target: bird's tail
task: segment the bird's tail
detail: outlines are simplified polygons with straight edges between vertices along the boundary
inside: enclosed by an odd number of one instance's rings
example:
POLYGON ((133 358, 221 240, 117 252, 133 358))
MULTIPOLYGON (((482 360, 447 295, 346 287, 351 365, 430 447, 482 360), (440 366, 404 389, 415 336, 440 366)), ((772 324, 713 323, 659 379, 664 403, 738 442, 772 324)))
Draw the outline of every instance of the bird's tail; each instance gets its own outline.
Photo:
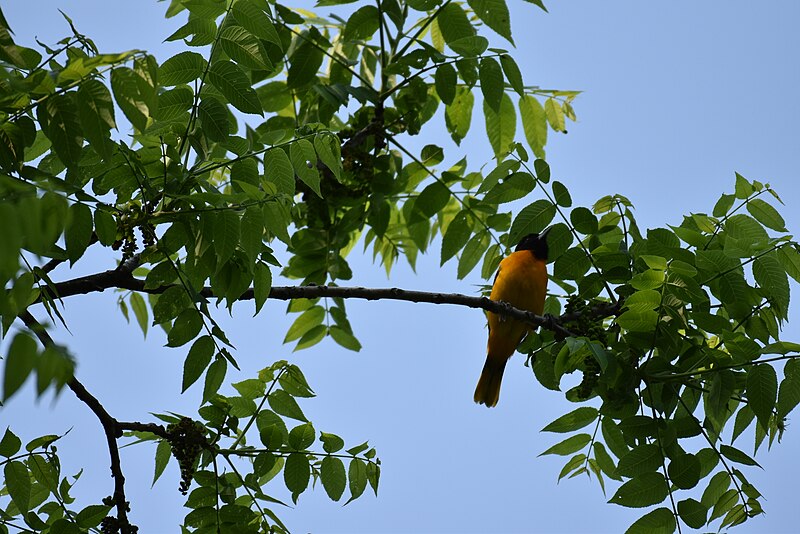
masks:
POLYGON ((498 402, 502 379, 507 360, 507 358, 493 358, 488 355, 474 394, 474 401, 479 404, 483 404, 489 407, 494 407, 498 402))

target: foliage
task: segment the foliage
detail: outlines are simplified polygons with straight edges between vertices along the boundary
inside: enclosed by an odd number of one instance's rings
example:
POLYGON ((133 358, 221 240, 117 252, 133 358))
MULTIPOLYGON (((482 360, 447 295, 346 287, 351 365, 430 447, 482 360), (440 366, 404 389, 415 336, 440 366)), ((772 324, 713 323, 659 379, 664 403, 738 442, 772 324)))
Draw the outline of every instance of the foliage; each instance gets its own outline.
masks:
MULTIPOLYGON (((800 280, 800 253, 769 197, 781 201, 769 186, 737 175, 734 194, 724 194, 709 213, 690 214, 677 226, 639 231, 630 202, 622 195, 605 196, 591 207, 574 206, 567 185, 552 179, 544 149, 549 129, 564 132, 577 92, 544 90, 527 84, 508 51, 490 46, 487 28, 514 45, 505 1, 387 0, 346 8, 346 18, 327 18, 262 0, 171 0, 166 16, 181 18, 168 41, 183 41, 187 49, 160 63, 142 50, 105 55, 68 20, 73 35, 39 51, 16 44, 0 13, 0 284, 1 333, 7 338, 3 382, 4 403, 34 374, 38 394, 67 387, 93 409, 107 433, 112 463, 120 436, 157 443, 155 480, 174 455, 181 467, 180 489, 188 494, 187 531, 285 531, 265 487, 280 473, 295 502, 314 479, 333 500, 359 498, 368 484, 377 492, 381 464, 367 443, 346 450, 339 436, 314 430, 295 399, 314 396, 299 369, 282 360, 234 386, 238 396, 220 395, 229 366, 238 367, 233 348, 211 312, 214 299, 230 309, 245 297, 254 299, 257 314, 271 294, 273 272, 313 288, 355 278, 346 257, 360 243, 389 271, 402 256, 411 265, 441 237, 441 264, 456 258, 459 279, 478 269, 488 281, 503 255, 523 236, 551 225, 552 292, 545 310, 557 318, 522 342, 535 377, 544 387, 558 391, 566 375, 579 372, 583 379, 565 393, 568 400, 582 405, 543 429, 570 435, 544 452, 570 457, 559 478, 587 475, 620 482, 609 502, 635 508, 655 507, 630 527, 630 532, 737 525, 761 512, 760 494, 747 480, 742 467, 758 464, 732 443, 749 428, 754 432, 756 448, 781 436, 788 415, 800 401, 797 344, 779 339, 781 325, 788 319, 789 277, 800 280), (122 314, 132 312, 143 331, 160 324, 170 347, 186 347, 183 391, 202 379, 203 403, 196 417, 160 413, 160 423, 118 422, 73 378, 74 355, 52 341, 28 310, 41 304, 54 322, 61 321, 60 298, 117 287, 122 314), (409 140, 441 120, 456 145, 471 131, 477 94, 495 162, 486 170, 471 170, 466 157, 444 169, 444 148, 431 143, 415 151, 409 140), (49 273, 61 263, 78 264, 92 246, 119 260, 119 269, 70 281, 53 281, 49 273), (120 123, 133 128, 130 143, 113 133, 120 123), (510 202, 530 202, 511 217, 510 202), (788 360, 779 381, 775 362, 788 360)), ((78 478, 63 477, 54 444, 62 435, 36 438, 21 452, 21 441, 9 428, 0 442, 7 504, 0 514, 0 529, 23 524, 35 531, 135 531, 119 479, 111 496, 80 511, 71 510, 70 490, 78 478)), ((286 310, 298 316, 284 338, 298 350, 312 347, 327 337, 346 348, 360 350, 342 297, 294 299, 286 310)), ((349 2, 324 0, 321 7, 349 2)))

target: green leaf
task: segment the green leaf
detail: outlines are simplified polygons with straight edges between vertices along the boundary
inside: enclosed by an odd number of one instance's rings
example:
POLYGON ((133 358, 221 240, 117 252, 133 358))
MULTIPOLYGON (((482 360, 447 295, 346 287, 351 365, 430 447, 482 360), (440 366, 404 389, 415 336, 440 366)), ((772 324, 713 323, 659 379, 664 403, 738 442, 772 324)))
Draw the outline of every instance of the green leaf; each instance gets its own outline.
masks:
POLYGON ((414 209, 420 212, 426 218, 431 218, 437 215, 446 206, 450 199, 451 194, 449 189, 445 184, 440 181, 435 181, 424 188, 414 202, 414 209))
POLYGON ((595 458, 599 466, 604 474, 609 477, 616 480, 622 480, 616 473, 617 467, 612 457, 610 456, 601 442, 595 441, 593 444, 593 449, 595 454, 595 458))
POLYGON ((475 36, 475 29, 469 21, 463 8, 459 4, 451 3, 447 3, 438 13, 437 21, 443 37, 445 41, 448 45, 462 38, 475 36))
POLYGON ((592 407, 580 407, 558 418, 543 428, 542 431, 547 432, 565 433, 574 431, 582 428, 588 425, 597 419, 598 415, 597 409, 592 407))
POLYGON ((315 135, 314 140, 314 147, 319 158, 334 175, 339 182, 342 178, 342 171, 341 142, 336 134, 329 132, 322 132, 315 135))
POLYGON ((346 486, 347 479, 344 464, 341 459, 334 457, 327 456, 322 460, 320 472, 320 477, 323 486, 329 498, 335 501, 339 501, 343 494, 346 486))
POLYGON ((468 0, 469 5, 477 16, 488 26, 511 43, 514 44, 511 34, 510 20, 510 16, 508 8, 504 0, 468 0))
POLYGON ((227 360, 219 356, 208 368, 205 379, 202 401, 204 403, 211 399, 216 394, 223 382, 227 371, 227 360))
POLYGON ((80 84, 77 93, 77 111, 83 133, 98 153, 105 157, 110 155, 108 139, 110 138, 110 130, 116 127, 113 102, 111 94, 107 87, 97 79, 89 79, 80 84))
POLYGON ((482 232, 472 237, 465 247, 459 259, 457 271, 457 278, 460 280, 467 276, 475 267, 482 257, 488 246, 490 238, 488 232, 482 232))
POLYGON ((744 452, 731 446, 720 444, 719 449, 720 453, 731 461, 745 465, 761 467, 757 462, 744 452))
POLYGON ((321 431, 320 440, 323 444, 323 449, 328 453, 334 453, 340 451, 344 446, 344 442, 341 437, 337 436, 338 435, 322 432, 321 431))
POLYGON ((108 514, 112 507, 104 505, 90 505, 79 511, 75 519, 77 523, 81 528, 88 529, 94 528, 98 526, 108 514))
POLYGON ((167 121, 177 118, 184 114, 191 108, 194 96, 192 90, 186 86, 180 86, 171 90, 165 91, 158 96, 158 109, 155 116, 158 120, 167 121))
POLYGON ((284 480, 287 488, 295 495, 302 493, 308 486, 311 474, 310 464, 306 454, 298 452, 293 452, 287 457, 284 469, 284 480))
POLYGON ((503 181, 497 184, 488 191, 483 200, 487 203, 494 204, 502 204, 523 198, 529 194, 535 187, 535 181, 532 175, 526 172, 516 172, 504 177, 503 181))
POLYGON ((747 399, 761 426, 765 429, 769 429, 769 419, 775 406, 777 394, 778 386, 777 376, 775 370, 771 365, 765 364, 758 364, 750 367, 747 373, 746 390, 747 399))
MULTIPOLYGON (((62 95, 52 95, 37 106, 37 117, 46 136, 52 142, 52 146, 59 158, 68 168, 77 164, 81 158, 83 142, 83 134, 79 120, 75 102, 77 93, 70 93, 62 95)), ((112 84, 114 79, 114 71, 112 71, 112 84)), ((121 107, 123 102, 119 102, 121 107)))
POLYGON ((456 95, 457 81, 457 74, 455 68, 449 63, 443 63, 436 69, 435 76, 435 86, 437 94, 443 103, 448 106, 452 104, 456 95))
POLYGON ((265 174, 267 179, 278 185, 278 191, 293 195, 295 191, 295 176, 291 161, 284 150, 278 148, 270 150, 265 154, 264 161, 265 174))
POLYGON ((166 60, 159 68, 158 74, 160 83, 165 86, 172 86, 186 84, 195 80, 201 77, 206 68, 207 63, 201 54, 194 52, 184 51, 166 60))
POLYGON ((560 132, 566 131, 564 114, 561 106, 554 98, 548 98, 545 102, 544 110, 548 122, 553 130, 560 132))
POLYGON ((626 531, 626 534, 671 534, 676 530, 677 526, 675 517, 670 509, 662 507, 654 510, 646 514, 633 523, 626 531))
POLYGON ((316 326, 321 325, 325 317, 325 310, 320 306, 314 306, 300 314, 289 329, 284 340, 284 344, 300 338, 309 331, 316 326))
POLYGON ((485 99, 484 102, 484 114, 486 122, 486 129, 489 140, 495 154, 498 155, 508 150, 509 146, 514 140, 516 129, 516 115, 513 104, 508 94, 502 93, 499 110, 495 111, 485 99))
POLYGON ((615 322, 622 328, 630 332, 651 332, 655 329, 659 316, 658 312, 651 310, 640 311, 636 310, 628 310, 616 318, 615 322))
MULTIPOLYGON (((441 256, 440 265, 443 265, 459 251, 465 246, 471 234, 471 230, 466 211, 461 211, 455 217, 448 226, 442 239, 441 256)), ((449 192, 446 187, 442 186, 447 194, 449 199, 449 192)))
POLYGON ((317 155, 311 142, 305 139, 298 139, 290 145, 290 157, 293 168, 298 177, 315 192, 319 198, 323 197, 320 188, 320 175, 317 166, 317 155))
POLYGON ((20 512, 24 513, 28 511, 30 503, 32 487, 31 481, 28 470, 24 463, 17 461, 9 461, 4 467, 5 485, 9 495, 20 512))
POLYGON ((680 489, 690 489, 696 486, 700 479, 701 466, 700 462, 694 454, 683 454, 677 456, 672 459, 668 467, 668 474, 671 482, 680 489))
POLYGON ((786 232, 785 223, 784 219, 775 208, 766 202, 758 198, 753 198, 747 204, 747 208, 751 215, 758 221, 769 228, 781 232, 786 232))
POLYGON ((329 333, 336 343, 345 348, 356 352, 360 351, 362 347, 360 343, 352 333, 336 325, 332 325, 329 330, 329 333))
POLYGON ((230 259, 239 243, 240 235, 240 226, 241 220, 239 214, 232 210, 222 210, 216 212, 213 217, 213 244, 217 257, 217 265, 221 266, 230 259))
POLYGON ((537 157, 542 158, 545 156, 544 147, 547 141, 547 122, 545 110, 537 99, 529 94, 520 98, 518 104, 522 121, 523 129, 527 143, 537 157))
POLYGON ((271 272, 268 266, 261 262, 257 262, 254 267, 253 278, 253 283, 255 307, 255 314, 258 314, 266 301, 271 290, 272 278, 271 272))
MULTIPOLYGON (((142 92, 140 85, 141 79, 135 71, 126 67, 119 67, 111 70, 111 87, 117 103, 120 108, 126 117, 134 127, 141 132, 146 129, 148 119, 152 111, 148 103, 150 97, 142 92)), ((162 78, 161 83, 165 84, 162 78)))
POLYGON ((300 451, 308 449, 313 443, 315 439, 315 431, 311 423, 305 423, 295 427, 290 431, 288 441, 290 446, 296 450, 300 451))
POLYGON ((226 54, 234 61, 238 64, 251 69, 272 70, 273 66, 263 47, 256 37, 244 28, 240 26, 229 26, 221 32, 219 43, 226 54))
POLYGON ((247 76, 235 63, 225 60, 219 60, 212 63, 207 75, 208 81, 223 94, 228 101, 238 110, 244 113, 263 115, 260 101, 247 76))
POLYGON ((22 385, 35 367, 38 357, 37 345, 33 338, 26 334, 22 333, 16 334, 9 347, 7 355, 5 358, 5 365, 3 383, 3 401, 8 400, 22 385))
POLYGON ((626 482, 619 488, 615 494, 608 502, 631 508, 638 508, 645 507, 663 502, 667 498, 668 492, 668 487, 663 475, 659 472, 648 472, 637 476, 626 482))
POLYGON ((295 51, 292 55, 287 77, 287 85, 289 89, 296 89, 301 88, 313 82, 317 79, 317 74, 325 57, 321 51, 316 48, 308 41, 304 41, 295 51))
POLYGON ((8 428, 7 428, 0 443, 0 456, 8 458, 12 457, 20 450, 22 443, 20 439, 8 428))
POLYGON ((766 291, 770 300, 778 309, 778 315, 785 318, 788 312, 790 297, 790 292, 789 283, 786 271, 781 265, 779 260, 773 252, 756 258, 753 263, 753 274, 756 281, 763 290, 766 291))
POLYGON ((350 462, 348 470, 349 485, 351 496, 348 503, 356 499, 363 494, 367 484, 366 465, 364 461, 355 457, 350 462))
POLYGON ((481 90, 485 101, 493 111, 499 112, 502 98, 505 90, 503 80, 502 70, 500 64, 493 57, 484 57, 480 62, 479 73, 481 90))
POLYGON ((655 444, 644 444, 632 449, 620 459, 617 469, 617 475, 628 477, 634 477, 641 474, 658 470, 662 465, 663 460, 661 451, 659 446, 655 444))
POLYGON ((745 199, 753 193, 753 187, 751 183, 746 179, 738 173, 735 173, 736 178, 735 187, 735 194, 736 198, 745 199))
POLYGON ((733 195, 723 194, 717 202, 714 207, 712 212, 713 216, 718 217, 722 217, 728 214, 729 210, 733 206, 736 197, 733 195))
POLYGON ((274 26, 269 18, 254 0, 238 0, 233 6, 231 12, 233 16, 240 25, 257 37, 272 43, 282 48, 283 44, 274 26))
POLYGON ((130 296, 130 305, 133 310, 138 323, 145 337, 148 329, 149 322, 147 305, 140 293, 132 292, 130 296))
POLYGON ((306 422, 308 421, 294 398, 286 392, 282 390, 275 390, 269 395, 268 400, 270 407, 278 414, 298 420, 306 422))
POLYGON ((223 142, 227 139, 230 133, 229 112, 227 106, 223 104, 215 98, 209 96, 202 99, 197 110, 197 115, 200 121, 202 132, 210 141, 223 142))
POLYGON ((555 181, 552 184, 553 193, 556 204, 562 207, 570 207, 572 204, 572 200, 568 189, 561 182, 555 181))
POLYGON ((100 243, 106 246, 111 246, 116 241, 117 225, 113 216, 107 212, 101 209, 96 209, 94 213, 94 226, 100 243))
POLYGON ((176 30, 175 32, 165 39, 165 41, 175 41, 183 38, 188 46, 204 46, 215 41, 217 27, 213 20, 197 18, 190 18, 187 23, 176 30), (187 40, 188 36, 192 38, 187 40))
POLYGON ((91 240, 93 229, 93 221, 90 208, 84 204, 78 203, 70 205, 68 220, 64 235, 68 258, 70 259, 70 265, 72 265, 83 255, 91 240))
POLYGON ((445 112, 445 120, 447 129, 455 143, 458 144, 465 138, 470 128, 474 102, 474 96, 470 89, 462 86, 457 86, 452 104, 447 106, 445 112))
MULTIPOLYGON (((478 56, 484 53, 488 47, 489 42, 485 37, 474 35, 454 40, 448 43, 449 47, 458 54, 464 57, 471 57, 478 56)), ((462 71, 462 77, 464 76, 462 71)))
MULTIPOLYGON (((524 97, 524 86, 522 76, 518 66, 512 57, 507 54, 502 54, 500 57, 500 61, 506 78, 513 90, 518 93, 521 98, 524 97)), ((524 117, 523 119, 523 126, 524 124, 524 117)))
POLYGON ((381 19, 381 14, 376 6, 370 5, 366 5, 358 9, 350 15, 343 31, 342 38, 345 41, 358 40, 369 40, 379 28, 381 19))
POLYGON ((170 443, 166 440, 159 440, 156 450, 155 457, 155 462, 154 475, 151 487, 154 486, 158 479, 160 478, 167 466, 171 455, 171 448, 170 443))
POLYGON ((509 234, 508 243, 517 243, 526 235, 532 233, 540 233, 554 219, 556 212, 556 207, 549 201, 544 199, 540 199, 522 209, 513 222, 509 234))
POLYGON ((677 505, 678 513, 682 520, 690 527, 696 529, 703 527, 706 523, 706 519, 708 512, 708 508, 695 499, 690 498, 680 501, 677 505))
POLYGON ((782 419, 789 415, 800 402, 800 373, 794 373, 786 375, 780 385, 777 403, 778 418, 782 419))
POLYGON ((180 347, 195 338, 200 331, 203 325, 202 315, 192 307, 181 312, 175 320, 168 334, 168 347, 180 347))
POLYGON ((556 455, 567 456, 576 452, 586 447, 591 442, 591 436, 588 434, 576 434, 552 446, 545 451, 539 454, 539 456, 550 455, 556 455))

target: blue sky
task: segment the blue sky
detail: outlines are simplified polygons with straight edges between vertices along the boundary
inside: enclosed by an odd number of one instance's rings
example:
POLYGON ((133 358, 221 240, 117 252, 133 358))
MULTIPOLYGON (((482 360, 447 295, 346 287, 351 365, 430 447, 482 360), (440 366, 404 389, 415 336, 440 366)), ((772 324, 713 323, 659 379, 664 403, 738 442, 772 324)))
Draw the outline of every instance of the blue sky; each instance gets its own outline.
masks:
MULTIPOLYGON (((512 30, 518 47, 514 53, 527 84, 585 91, 574 103, 579 118, 566 135, 550 133, 547 151, 553 175, 569 187, 576 204, 590 204, 604 194, 621 193, 632 199, 642 228, 679 223, 684 213, 709 211, 721 193, 732 191, 734 171, 773 185, 787 204, 783 212, 790 229, 800 227, 797 157, 800 146, 800 107, 797 103, 800 4, 789 0, 757 3, 741 1, 675 2, 605 1, 548 2, 550 15, 518 0, 512 0, 512 30)), ((559 439, 538 430, 573 407, 560 395, 540 388, 518 354, 508 365, 499 407, 491 410, 472 404, 472 393, 485 357, 485 320, 481 312, 451 306, 349 301, 350 319, 364 347, 359 354, 344 351, 329 340, 296 355, 280 343, 288 325, 284 302, 269 302, 257 318, 252 318, 252 304, 243 304, 230 319, 219 309, 244 369, 238 380, 278 359, 287 358, 301 366, 319 397, 302 404, 317 429, 338 433, 354 445, 369 438, 384 463, 379 498, 365 496, 344 508, 329 501, 322 490, 304 494, 295 508, 278 512, 295 532, 620 532, 642 513, 607 504, 596 482, 581 478, 555 483, 565 459, 536 456, 559 439)), ((179 396, 183 351, 164 348, 164 334, 152 330, 146 339, 115 310, 116 295, 109 293, 69 299, 65 312, 72 334, 57 333, 79 359, 78 376, 119 420, 148 420, 148 411, 195 413, 200 394, 196 387, 179 396)), ((146 48, 162 61, 179 49, 160 42, 182 22, 162 19, 165 3, 86 0, 69 2, 27 0, 3 6, 18 40, 29 45, 34 36, 51 44, 69 32, 56 8, 62 8, 103 52, 146 48)), ((98 500, 112 490, 100 427, 87 409, 68 394, 34 403, 30 389, 3 407, 3 421, 25 438, 74 428, 60 446, 67 474, 90 462, 77 488, 98 500)), ((763 495, 767 514, 736 530, 740 533, 796 531, 796 481, 800 475, 797 429, 791 424, 783 443, 757 458, 764 467, 746 473, 763 495)), ((175 532, 183 513, 175 464, 151 491, 153 447, 139 446, 122 450, 133 521, 145 532, 175 532)), ((402 263, 390 278, 367 257, 352 256, 353 284, 475 294, 478 274, 458 282, 453 262, 440 269, 437 244, 413 273, 402 263)), ((473 168, 492 159, 478 115, 463 147, 445 146, 453 161, 466 153, 473 168)), ((95 254, 86 269, 108 269, 114 259, 95 254)), ((785 327, 785 339, 800 339, 797 320, 785 327)), ((74 276, 62 267, 53 279, 74 276)))

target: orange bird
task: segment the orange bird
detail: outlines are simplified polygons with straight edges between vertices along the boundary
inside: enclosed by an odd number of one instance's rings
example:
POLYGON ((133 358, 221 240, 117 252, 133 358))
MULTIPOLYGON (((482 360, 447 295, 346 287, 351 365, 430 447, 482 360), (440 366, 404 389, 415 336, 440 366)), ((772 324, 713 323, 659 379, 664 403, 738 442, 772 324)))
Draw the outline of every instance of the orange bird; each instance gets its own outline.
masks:
MULTIPOLYGON (((505 302, 516 308, 529 311, 539 315, 543 312, 548 279, 546 267, 548 253, 547 236, 549 229, 540 234, 529 234, 522 238, 512 254, 501 261, 490 296, 491 300, 505 302)), ((504 370, 507 362, 530 329, 528 324, 489 312, 487 312, 489 328, 486 361, 473 397, 476 403, 492 407, 497 404, 504 370)))

